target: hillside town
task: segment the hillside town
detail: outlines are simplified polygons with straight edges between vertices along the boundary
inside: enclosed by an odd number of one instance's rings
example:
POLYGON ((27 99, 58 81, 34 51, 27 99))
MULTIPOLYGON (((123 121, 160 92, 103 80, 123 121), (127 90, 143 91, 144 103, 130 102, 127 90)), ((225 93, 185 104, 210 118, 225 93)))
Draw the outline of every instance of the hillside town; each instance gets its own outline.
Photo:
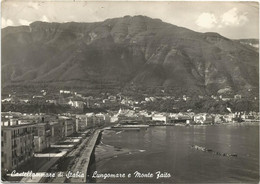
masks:
MULTIPOLYGON (((154 126, 198 126, 231 123, 239 123, 244 122, 259 121, 259 113, 252 111, 248 112, 244 111, 235 112, 226 105, 226 113, 195 113, 191 108, 184 112, 161 112, 148 110, 144 109, 147 104, 161 100, 169 100, 187 102, 191 101, 191 97, 185 95, 177 98, 170 96, 152 96, 146 97, 142 100, 139 100, 119 94, 113 95, 108 93, 104 94, 100 97, 85 96, 76 92, 65 90, 60 90, 59 94, 48 96, 47 90, 41 90, 39 94, 35 95, 30 98, 16 96, 15 93, 9 94, 6 98, 2 98, 2 105, 17 105, 21 104, 31 106, 37 104, 35 111, 30 113, 15 111, 2 112, 1 117, 1 124, 2 176, 9 177, 12 170, 26 170, 28 163, 35 163, 29 167, 36 171, 40 169, 38 163, 43 163, 47 161, 46 172, 55 165, 59 166, 59 160, 65 158, 80 148, 84 150, 83 142, 91 138, 96 130, 106 127, 120 129, 134 128, 138 129, 143 127, 154 126), (54 113, 49 111, 41 112, 42 107, 50 104, 54 107, 64 107, 66 111, 59 113, 54 113), (92 110, 92 112, 85 112, 86 109, 92 110)), ((216 101, 228 101, 236 99, 242 99, 241 95, 236 95, 232 98, 220 96, 211 96, 210 98, 216 101)), ((70 161, 71 168, 74 161, 70 161)), ((198 99, 203 99, 203 96, 199 96, 198 99)), ((76 155, 81 155, 79 150, 76 155)), ((172 107, 174 111, 178 107, 172 107)), ((252 100, 259 100, 256 97, 252 100)), ((49 108, 52 106, 45 106, 49 108)))

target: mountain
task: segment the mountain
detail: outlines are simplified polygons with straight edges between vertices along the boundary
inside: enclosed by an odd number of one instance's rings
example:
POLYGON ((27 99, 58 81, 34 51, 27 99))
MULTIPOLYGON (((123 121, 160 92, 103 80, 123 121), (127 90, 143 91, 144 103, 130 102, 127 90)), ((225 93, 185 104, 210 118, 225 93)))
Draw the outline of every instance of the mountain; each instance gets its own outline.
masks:
POLYGON ((253 47, 258 53, 259 51, 259 39, 239 39, 234 41, 238 41, 240 43, 249 47, 253 47))
POLYGON ((216 33, 200 33, 181 27, 163 22, 158 19, 153 19, 143 16, 127 16, 120 18, 108 19, 102 22, 88 23, 78 23, 74 22, 62 23, 35 22, 27 26, 9 27, 2 29, 2 85, 7 86, 11 84, 37 84, 41 83, 57 85, 82 86, 87 87, 99 85, 106 86, 117 86, 132 85, 155 88, 160 87, 168 87, 207 92, 215 92, 238 91, 242 89, 258 88, 259 70, 259 53, 252 48, 224 37, 216 33))

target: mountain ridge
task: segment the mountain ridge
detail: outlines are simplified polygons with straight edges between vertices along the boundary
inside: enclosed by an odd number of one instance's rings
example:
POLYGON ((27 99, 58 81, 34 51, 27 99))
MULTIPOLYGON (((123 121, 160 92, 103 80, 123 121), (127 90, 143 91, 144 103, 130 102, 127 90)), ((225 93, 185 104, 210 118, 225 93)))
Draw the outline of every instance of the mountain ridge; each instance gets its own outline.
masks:
POLYGON ((243 89, 258 88, 259 65, 258 60, 259 54, 253 49, 224 37, 217 33, 201 33, 166 23, 158 19, 153 19, 143 16, 127 16, 120 18, 108 19, 102 22, 86 23, 71 22, 67 23, 53 23, 35 22, 27 26, 6 28, 2 29, 2 84, 6 85, 14 83, 70 83, 77 80, 83 86, 95 85, 95 83, 122 85, 128 85, 132 84, 150 87, 160 86, 165 87, 175 87, 201 91, 237 91, 243 89))

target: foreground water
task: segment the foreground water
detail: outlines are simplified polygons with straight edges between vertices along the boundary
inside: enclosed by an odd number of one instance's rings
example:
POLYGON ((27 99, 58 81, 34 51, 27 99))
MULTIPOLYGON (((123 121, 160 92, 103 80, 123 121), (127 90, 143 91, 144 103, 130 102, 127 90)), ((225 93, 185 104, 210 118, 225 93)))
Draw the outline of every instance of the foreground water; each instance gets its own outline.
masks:
POLYGON ((207 183, 212 182, 216 183, 243 182, 251 182, 258 183, 259 179, 259 128, 258 123, 253 123, 245 124, 221 125, 208 126, 172 127, 151 127, 137 131, 133 130, 129 131, 117 131, 107 130, 103 132, 102 138, 100 144, 96 147, 95 156, 95 162, 90 167, 92 182, 99 182, 122 183, 131 182, 135 183, 154 182, 158 183, 163 182, 171 183, 174 182, 182 183, 180 182, 207 183), (238 157, 227 157, 201 151, 191 148, 191 144, 205 147, 221 153, 236 153, 238 157), (109 178, 99 177, 92 178, 94 171, 100 174, 105 174, 126 173, 126 178, 109 178), (135 177, 135 171, 146 174, 149 173, 155 175, 152 177, 135 177), (167 178, 161 178, 157 179, 156 171, 167 172, 167 178), (129 173, 132 177, 127 177, 129 173))

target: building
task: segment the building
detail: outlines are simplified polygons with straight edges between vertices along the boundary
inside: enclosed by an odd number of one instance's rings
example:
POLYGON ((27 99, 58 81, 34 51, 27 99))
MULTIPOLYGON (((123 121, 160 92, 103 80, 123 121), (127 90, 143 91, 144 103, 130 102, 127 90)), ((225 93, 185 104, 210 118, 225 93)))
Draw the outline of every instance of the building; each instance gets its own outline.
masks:
POLYGON ((84 102, 82 101, 76 101, 69 99, 71 100, 67 103, 70 105, 75 108, 80 109, 82 109, 83 111, 84 106, 84 102))
POLYGON ((198 114, 194 115, 194 122, 197 124, 210 124, 214 123, 214 118, 213 116, 206 113, 201 113, 203 114, 198 114))
POLYGON ((94 115, 96 114, 92 113, 86 113, 85 116, 86 116, 87 128, 91 128, 95 126, 94 123, 94 115))
POLYGON ((35 152, 41 152, 45 149, 49 147, 50 147, 51 139, 51 126, 50 124, 45 122, 40 122, 42 123, 37 123, 35 127, 34 142, 35 147, 34 148, 35 152))
POLYGON ((62 125, 64 125, 63 123, 65 122, 53 121, 51 122, 49 122, 50 127, 51 131, 51 135, 50 140, 51 144, 53 144, 63 139, 64 137, 65 139, 65 127, 62 125))
POLYGON ((111 95, 108 97, 108 101, 109 100, 112 102, 116 102, 117 99, 116 96, 111 95))
POLYGON ((235 96, 234 94, 234 99, 241 99, 243 97, 241 95, 237 94, 235 96))
POLYGON ((83 131, 87 128, 87 119, 86 115, 76 115, 76 132, 83 131))
POLYGON ((98 115, 97 113, 94 117, 94 124, 98 126, 100 126, 104 124, 105 124, 106 116, 104 114, 100 113, 98 115))
POLYGON ((2 171, 5 170, 13 170, 32 157, 34 153, 34 134, 35 124, 19 124, 17 120, 15 123, 12 123, 8 120, 6 120, 2 119, 1 146, 1 161, 2 171))
POLYGON ((223 115, 217 114, 216 114, 214 118, 214 123, 223 123, 224 121, 223 115))
POLYGON ((166 115, 160 114, 156 114, 152 116, 152 121, 158 121, 166 123, 169 123, 169 117, 166 115))
POLYGON ((112 117, 111 115, 110 122, 113 123, 114 123, 118 121, 119 120, 118 115, 113 115, 112 117))
POLYGON ((74 133, 76 132, 76 120, 73 118, 66 117, 64 116, 60 116, 58 121, 60 122, 61 126, 65 127, 64 128, 64 135, 65 137, 69 136, 74 133))
POLYGON ((68 90, 60 90, 60 94, 71 94, 72 92, 68 90))
POLYGON ((223 117, 224 122, 233 122, 234 117, 235 117, 233 113, 228 113, 230 114, 225 114, 223 117))
POLYGON ((192 120, 192 116, 191 116, 187 114, 175 114, 171 116, 169 122, 175 124, 190 124, 192 120))

